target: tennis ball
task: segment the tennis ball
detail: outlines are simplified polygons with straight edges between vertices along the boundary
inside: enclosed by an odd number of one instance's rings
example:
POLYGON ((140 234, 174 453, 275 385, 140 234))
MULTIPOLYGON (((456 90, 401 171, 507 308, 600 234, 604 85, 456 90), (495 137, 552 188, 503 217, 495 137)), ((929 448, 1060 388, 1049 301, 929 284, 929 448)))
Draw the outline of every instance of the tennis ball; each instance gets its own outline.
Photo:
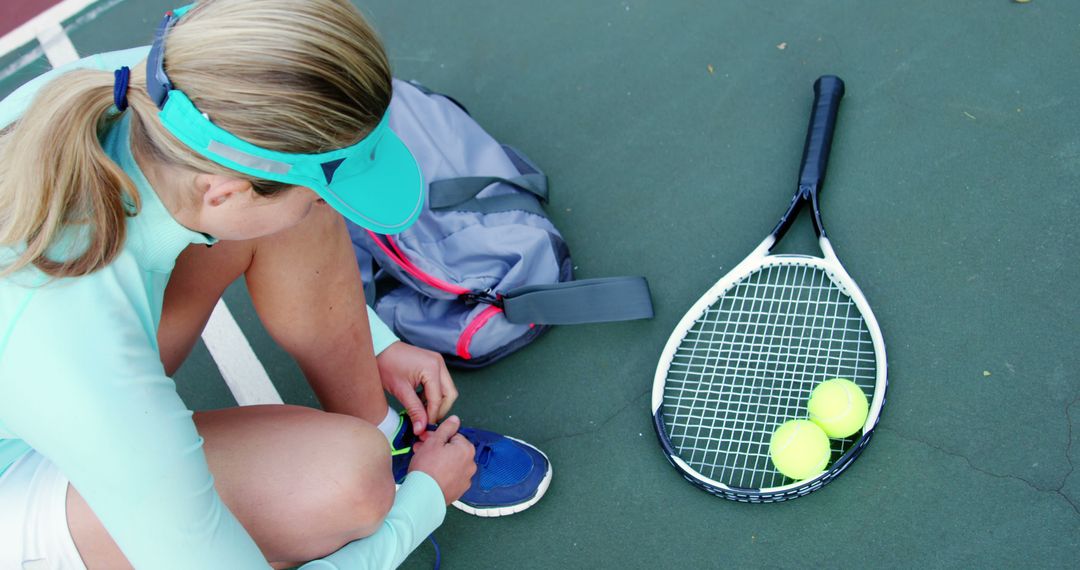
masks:
POLYGON ((829 462, 831 453, 828 437, 819 426, 808 420, 789 420, 781 425, 774 433, 770 441, 770 456, 777 470, 788 477, 798 480, 808 479, 822 473, 829 462))
POLYGON ((821 383, 813 390, 808 403, 809 418, 823 429, 828 436, 834 438, 843 438, 853 435, 863 427, 867 419, 868 403, 864 393, 853 381, 842 378, 835 378, 821 383))

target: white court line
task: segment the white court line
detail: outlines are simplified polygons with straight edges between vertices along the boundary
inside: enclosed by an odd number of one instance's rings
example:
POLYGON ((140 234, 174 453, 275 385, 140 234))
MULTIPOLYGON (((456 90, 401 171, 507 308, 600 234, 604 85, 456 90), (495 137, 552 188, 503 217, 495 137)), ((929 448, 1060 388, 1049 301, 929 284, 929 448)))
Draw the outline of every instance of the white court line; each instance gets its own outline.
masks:
MULTIPOLYGON (((204 341, 229 388, 239 405, 268 404, 283 404, 282 400, 264 368, 223 300, 219 299, 202 334, 204 341)), ((0 39, 0 57, 33 40, 37 40, 51 65, 55 67, 76 61, 79 57, 77 51, 60 23, 99 0, 66 0, 35 17, 0 39)), ((76 25, 92 20, 99 14, 124 0, 107 0, 103 5, 80 18, 76 25)), ((15 64, 22 64, 13 70, 4 70, 13 73, 38 57, 39 51, 33 50, 29 58, 23 57, 15 64)))
POLYGON ((223 300, 219 300, 212 313, 209 321, 202 334, 203 340, 210 352, 237 402, 240 406, 259 404, 282 404, 283 401, 270 380, 267 373, 223 300))
MULTIPOLYGON (((43 29, 58 25, 80 11, 86 11, 63 29, 65 33, 94 20, 103 13, 126 0, 68 0, 42 13, 0 38, 0 58, 38 39, 38 45, 20 56, 17 60, 0 70, 0 81, 4 81, 35 61, 47 52, 42 47, 39 37, 43 29), (95 2, 99 4, 89 9, 85 8, 95 2)), ((50 60, 53 65, 58 65, 50 60)))
POLYGON ((79 56, 74 46, 59 22, 54 22, 41 27, 36 36, 50 64, 55 68, 78 60, 79 56))
POLYGON ((75 15, 98 0, 64 0, 23 24, 0 39, 0 57, 36 39, 43 29, 53 26, 59 26, 61 22, 75 15))

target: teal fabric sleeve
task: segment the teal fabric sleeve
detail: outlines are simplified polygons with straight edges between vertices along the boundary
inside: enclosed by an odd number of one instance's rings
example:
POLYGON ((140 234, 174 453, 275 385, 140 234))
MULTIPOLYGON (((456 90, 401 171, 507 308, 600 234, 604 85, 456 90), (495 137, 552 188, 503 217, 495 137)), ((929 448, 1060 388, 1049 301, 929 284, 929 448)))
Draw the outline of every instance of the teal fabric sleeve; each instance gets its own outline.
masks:
MULTIPOLYGON (((20 457, 31 449, 25 442, 16 438, 0 420, 0 476, 20 457)), ((33 296, 33 292, 31 291, 13 305, 10 310, 12 322, 17 321, 33 296)), ((0 355, 2 355, 12 332, 9 326, 8 330, 0 330, 0 355)), ((8 311, 0 310, 0 314, 7 316, 8 311)), ((5 257, 0 254, 0 260, 6 261, 5 257)), ((2 384, 2 377, 0 377, 0 384, 2 384)))
MULTIPOLYGON (((191 243, 212 243, 212 238, 184 228, 171 217, 130 156, 126 120, 106 134, 105 150, 134 179, 143 201, 139 215, 128 219, 128 236, 123 251, 112 264, 90 275, 41 285, 44 280, 31 269, 0 280, 0 472, 30 448, 52 461, 79 491, 132 564, 138 568, 265 568, 269 566, 250 536, 224 504, 216 490, 192 416, 162 368, 156 337, 165 287, 177 255, 191 243)), ((445 517, 445 504, 437 485, 424 474, 414 474, 397 498, 390 518, 376 534, 346 546, 340 556, 374 561, 403 560, 445 517)), ((90 57, 28 85, 0 103, 0 126, 17 119, 47 79, 74 67, 106 69, 135 64, 146 55, 145 47, 90 57)), ((397 339, 376 316, 371 322, 374 347, 380 351, 397 339)))
POLYGON ((11 439, 0 439, 0 476, 19 458, 32 449, 22 441, 18 439, 9 438, 11 439))
MULTIPOLYGON (((268 566, 258 547, 220 499, 214 487, 192 415, 176 393, 174 382, 165 375, 157 350, 151 311, 144 303, 132 302, 144 297, 139 269, 129 256, 90 276, 60 282, 38 289, 17 322, 11 323, 11 334, 0 361, 0 415, 6 428, 58 466, 82 495, 135 568, 251 568, 268 566), (72 321, 73 307, 78 307, 78 324, 72 321)), ((0 287, 0 308, 22 288, 0 287)))
POLYGON ((374 310, 369 306, 365 305, 367 308, 367 314, 373 343, 374 353, 378 355, 393 343, 399 340, 387 325, 382 321, 374 310))
POLYGON ((302 566, 300 570, 353 570, 395 568, 403 562, 409 553, 441 524, 445 514, 445 498, 435 480, 423 472, 412 472, 406 477, 397 494, 394 505, 378 532, 367 538, 353 542, 327 557, 302 566), (430 508, 435 504, 443 505, 442 509, 430 508))
MULTIPOLYGON (((177 396, 173 382, 165 376, 151 338, 140 322, 147 314, 132 306, 122 285, 126 271, 138 271, 121 261, 108 271, 38 290, 12 329, 0 365, 0 414, 8 428, 60 467, 84 497, 136 568, 244 568, 267 567, 261 552, 217 495, 191 414, 177 396), (68 306, 82 306, 79 327, 61 325, 70 314, 68 306)), ((389 568, 397 565, 444 520, 446 506, 439 486, 426 474, 414 472, 407 477, 383 526, 372 536, 349 544, 326 559, 312 563, 309 568, 389 568)), ((0 293, 0 306, 5 306, 17 289, 5 286, 0 293)))

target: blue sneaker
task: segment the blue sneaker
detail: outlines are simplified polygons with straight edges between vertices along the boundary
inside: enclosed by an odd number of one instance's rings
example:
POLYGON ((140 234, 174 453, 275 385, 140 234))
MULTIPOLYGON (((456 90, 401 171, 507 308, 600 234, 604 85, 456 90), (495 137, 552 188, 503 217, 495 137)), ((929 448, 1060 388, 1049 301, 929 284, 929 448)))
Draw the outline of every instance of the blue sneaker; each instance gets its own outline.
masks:
MULTIPOLYGON (((469 428, 460 428, 459 433, 468 439, 476 448, 475 455, 477 470, 473 477, 471 486, 461 498, 453 503, 455 507, 467 513, 482 517, 497 517, 518 513, 536 504, 545 493, 551 481, 552 469, 546 456, 535 447, 522 441, 487 431, 469 428)), ((403 410, 396 435, 391 442, 394 478, 399 483, 404 479, 413 455, 411 446, 417 440, 403 410)))

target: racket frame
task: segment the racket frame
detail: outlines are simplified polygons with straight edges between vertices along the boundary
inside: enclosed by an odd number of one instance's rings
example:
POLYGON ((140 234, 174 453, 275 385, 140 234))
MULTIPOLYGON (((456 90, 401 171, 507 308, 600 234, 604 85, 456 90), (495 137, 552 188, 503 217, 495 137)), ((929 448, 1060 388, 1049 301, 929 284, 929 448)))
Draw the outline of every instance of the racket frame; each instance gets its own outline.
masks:
POLYGON ((711 493, 731 500, 756 503, 781 501, 805 495, 823 486, 844 471, 862 451, 871 439, 885 401, 887 386, 887 359, 884 342, 878 322, 863 293, 839 261, 824 230, 818 202, 818 193, 824 179, 840 100, 845 92, 843 82, 835 76, 823 76, 814 83, 815 98, 808 128, 800 170, 799 184, 788 209, 770 233, 752 252, 700 297, 679 322, 668 339, 660 358, 654 377, 652 400, 653 423, 660 443, 668 460, 687 480, 711 493), (671 363, 683 339, 697 321, 720 297, 755 272, 773 266, 800 266, 822 269, 835 286, 855 304, 867 327, 875 355, 875 388, 860 438, 845 453, 818 476, 780 486, 756 489, 731 486, 706 476, 692 467, 680 457, 669 439, 663 417, 664 392, 671 363), (809 204, 814 228, 823 257, 795 254, 771 254, 772 250, 784 236, 805 204, 809 204))
POLYGON ((824 257, 794 254, 769 254, 777 242, 775 235, 770 235, 756 247, 754 251, 707 291, 687 312, 677 325, 666 343, 654 376, 652 399, 652 413, 658 439, 670 463, 689 481, 711 493, 729 499, 744 502, 778 502, 807 494, 826 484, 842 472, 861 452, 872 436, 884 404, 887 385, 887 359, 884 342, 877 320, 863 293, 838 260, 829 240, 822 234, 817 241, 824 257), (683 339, 700 317, 724 294, 753 273, 772 266, 801 266, 822 269, 843 294, 852 300, 866 323, 875 354, 875 389, 860 439, 824 472, 816 477, 776 487, 754 489, 731 486, 706 476, 687 464, 678 454, 669 439, 663 418, 663 402, 667 376, 670 365, 683 339))

